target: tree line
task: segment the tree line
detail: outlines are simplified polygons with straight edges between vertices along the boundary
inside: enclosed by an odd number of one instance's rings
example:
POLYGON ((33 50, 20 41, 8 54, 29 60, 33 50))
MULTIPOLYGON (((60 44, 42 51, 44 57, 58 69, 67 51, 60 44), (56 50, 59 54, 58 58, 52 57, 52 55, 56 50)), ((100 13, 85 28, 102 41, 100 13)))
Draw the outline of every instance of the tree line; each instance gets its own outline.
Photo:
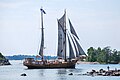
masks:
POLYGON ((93 62, 98 62, 104 64, 109 64, 110 63, 115 64, 120 62, 120 51, 115 50, 117 49, 112 50, 110 47, 111 46, 108 46, 102 49, 99 47, 96 49, 92 47, 90 47, 87 51, 88 57, 87 55, 86 61, 93 62))

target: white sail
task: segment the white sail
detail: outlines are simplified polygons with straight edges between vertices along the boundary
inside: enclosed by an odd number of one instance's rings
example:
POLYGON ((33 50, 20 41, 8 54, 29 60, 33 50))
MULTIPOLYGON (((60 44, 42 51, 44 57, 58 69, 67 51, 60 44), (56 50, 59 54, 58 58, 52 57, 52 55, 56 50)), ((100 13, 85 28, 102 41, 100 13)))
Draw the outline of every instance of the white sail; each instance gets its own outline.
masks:
POLYGON ((65 50, 66 46, 66 41, 65 43, 66 39, 65 41, 66 36, 65 32, 66 26, 66 12, 58 21, 58 47, 57 56, 60 57, 65 58, 66 55, 65 54, 66 50, 65 52, 66 48, 65 50))
POLYGON ((76 44, 75 43, 72 36, 70 34, 69 32, 69 34, 74 46, 76 54, 76 57, 79 57, 79 55, 76 44))
POLYGON ((75 57, 74 53, 71 42, 70 43, 70 39, 68 35, 67 34, 69 46, 69 59, 74 59, 75 57))
POLYGON ((75 37, 73 35, 75 42, 76 42, 79 53, 79 55, 86 55, 84 51, 75 37))
POLYGON ((65 53, 64 46, 64 39, 65 35, 64 37, 64 32, 62 27, 59 22, 58 20, 58 47, 57 56, 63 58, 64 56, 64 51, 65 53))
POLYGON ((76 33, 74 27, 73 29, 73 25, 71 23, 70 19, 68 19, 69 21, 70 29, 71 33, 77 37, 79 40, 79 38, 76 33))
POLYGON ((61 26, 65 31, 66 25, 66 11, 63 16, 58 20, 60 25, 61 25, 61 26))
POLYGON ((72 23, 71 22, 69 18, 70 30, 73 35, 75 42, 77 44, 78 52, 79 52, 79 55, 86 55, 79 43, 78 43, 77 39, 79 40, 79 37, 77 36, 77 33, 75 32, 75 29, 73 27, 72 23), (78 38, 76 39, 76 38, 78 38))
MULTIPOLYGON (((59 19, 58 20, 58 45, 57 56, 62 58, 66 59, 66 11, 65 14, 59 19)), ((85 55, 84 51, 83 50, 80 45, 76 39, 76 37, 79 41, 79 39, 76 33, 74 28, 73 27, 73 26, 70 21, 69 19, 70 31, 72 34, 71 36, 69 33, 69 37, 67 34, 69 46, 69 58, 72 58, 70 59, 75 58, 74 49, 76 53, 76 57, 79 57, 79 55, 85 55), (73 44, 71 44, 72 41, 73 44)))

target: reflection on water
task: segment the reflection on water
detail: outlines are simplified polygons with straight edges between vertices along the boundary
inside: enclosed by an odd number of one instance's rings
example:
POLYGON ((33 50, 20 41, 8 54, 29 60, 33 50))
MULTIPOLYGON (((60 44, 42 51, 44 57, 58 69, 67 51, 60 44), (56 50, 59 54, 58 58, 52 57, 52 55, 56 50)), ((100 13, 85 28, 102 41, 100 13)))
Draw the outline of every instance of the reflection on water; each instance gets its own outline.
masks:
POLYGON ((69 72, 76 73, 81 73, 82 71, 82 69, 69 69, 69 72))
POLYGON ((109 77, 105 76, 107 77, 103 76, 97 76, 91 77, 93 76, 83 76, 78 74, 82 74, 88 72, 86 71, 91 71, 93 69, 98 70, 102 68, 103 69, 107 69, 107 66, 110 66, 110 69, 116 69, 114 68, 120 69, 120 64, 116 65, 104 65, 96 64, 98 65, 82 64, 76 65, 76 69, 27 69, 27 67, 23 66, 22 61, 11 61, 12 65, 8 66, 0 66, 0 80, 119 80, 120 78, 120 77, 115 77, 113 76, 109 77), (19 76, 23 73, 25 73, 28 75, 25 77, 19 76), (73 73, 73 75, 68 75, 71 73, 73 73))
POLYGON ((67 74, 67 73, 66 69, 58 69, 57 72, 58 75, 63 75, 67 74))
POLYGON ((66 80, 67 70, 65 69, 57 69, 57 78, 56 76, 57 80, 66 80))
POLYGON ((44 76, 44 69, 40 69, 39 71, 39 75, 42 76, 44 76))

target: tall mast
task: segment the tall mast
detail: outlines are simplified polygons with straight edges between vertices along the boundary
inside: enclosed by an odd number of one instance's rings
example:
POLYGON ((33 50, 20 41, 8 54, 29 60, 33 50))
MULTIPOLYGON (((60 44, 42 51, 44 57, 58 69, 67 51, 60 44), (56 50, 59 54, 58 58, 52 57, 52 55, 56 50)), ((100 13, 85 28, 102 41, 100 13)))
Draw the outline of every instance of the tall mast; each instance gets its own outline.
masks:
POLYGON ((40 9, 41 11, 41 28, 42 26, 41 31, 42 34, 41 39, 41 43, 39 55, 42 57, 42 61, 43 60, 43 56, 44 48, 44 34, 43 21, 43 13, 46 14, 44 10, 42 8, 40 9))
POLYGON ((64 22, 65 20, 64 25, 65 30, 64 28, 65 40, 65 63, 67 61, 66 56, 66 50, 67 52, 66 47, 66 9, 65 11, 65 19, 64 22))
MULTIPOLYGON (((44 34, 43 21, 43 12, 41 10, 41 25, 42 29, 41 27, 42 35, 43 48, 42 47, 43 50, 41 51, 44 52, 44 34)), ((42 61, 43 59, 43 53, 42 54, 42 61)), ((42 9, 42 8, 41 7, 41 9, 42 9)))

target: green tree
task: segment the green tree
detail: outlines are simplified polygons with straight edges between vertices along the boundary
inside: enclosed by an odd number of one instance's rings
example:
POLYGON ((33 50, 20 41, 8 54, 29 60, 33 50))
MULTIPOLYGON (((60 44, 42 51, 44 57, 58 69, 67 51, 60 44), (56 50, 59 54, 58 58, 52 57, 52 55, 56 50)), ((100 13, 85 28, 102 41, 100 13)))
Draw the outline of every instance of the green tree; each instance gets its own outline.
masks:
POLYGON ((6 59, 5 58, 2 54, 1 52, 0 55, 0 60, 6 59))
POLYGON ((103 48, 103 50, 105 58, 105 62, 106 64, 110 62, 110 57, 112 49, 111 51, 110 46, 106 46, 108 47, 103 48))
POLYGON ((90 47, 87 52, 88 55, 87 60, 87 61, 94 62, 96 61, 96 57, 95 50, 93 47, 90 47))
POLYGON ((100 47, 98 47, 97 52, 98 56, 95 58, 97 58, 97 62, 102 63, 106 62, 105 61, 105 55, 104 57, 105 53, 100 47))
POLYGON ((118 51, 118 60, 120 63, 120 51, 118 51))
POLYGON ((100 63, 106 63, 104 64, 113 63, 119 63, 120 61, 120 51, 118 51, 115 49, 112 51, 110 48, 110 46, 108 46, 102 49, 99 47, 96 49, 92 47, 90 47, 87 51, 88 56, 87 57, 86 61, 95 62, 96 61, 100 63))
POLYGON ((118 51, 115 49, 114 48, 112 58, 112 62, 118 63, 119 61, 118 51))

